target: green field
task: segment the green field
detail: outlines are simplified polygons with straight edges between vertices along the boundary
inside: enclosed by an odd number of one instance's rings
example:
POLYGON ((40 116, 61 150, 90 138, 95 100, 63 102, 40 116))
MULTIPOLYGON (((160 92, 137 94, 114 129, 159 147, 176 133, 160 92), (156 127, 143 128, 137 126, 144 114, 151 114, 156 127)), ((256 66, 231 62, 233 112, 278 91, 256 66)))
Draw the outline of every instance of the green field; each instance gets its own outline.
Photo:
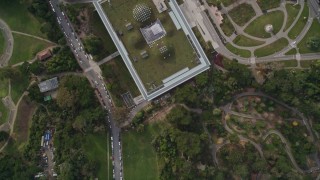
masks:
POLYGON ((108 3, 103 4, 104 9, 113 26, 118 31, 122 31, 124 36, 120 36, 131 58, 133 66, 134 66, 140 78, 148 91, 152 89, 152 84, 158 86, 162 84, 162 80, 187 67, 190 69, 196 66, 197 64, 195 60, 196 55, 192 47, 181 28, 178 32, 167 12, 159 14, 153 2, 148 0, 133 0, 129 1, 125 0, 119 0, 115 1, 114 0, 111 8, 108 3), (157 19, 159 19, 167 33, 165 37, 157 41, 151 46, 148 45, 142 35, 139 29, 140 27, 144 27, 152 23, 157 19), (150 7, 152 12, 151 18, 146 23, 140 23, 133 18, 132 10, 138 3, 143 3, 150 7), (169 49, 165 60, 164 57, 166 55, 161 54, 159 48, 163 47, 165 46, 169 49), (140 54, 143 50, 146 50, 148 54, 148 58, 143 59, 140 54), (133 29, 129 31, 125 26, 128 22, 132 23, 133 29), (132 61, 136 58, 136 62, 132 61))
POLYGON ((11 80, 11 96, 14 103, 16 104, 22 95, 25 90, 26 92, 28 85, 29 87, 29 77, 27 76, 23 76, 19 79, 11 80))
POLYGON ((280 39, 270 44, 258 49, 254 51, 255 56, 260 57, 261 57, 273 54, 281 50, 287 46, 288 44, 288 43, 287 39, 283 38, 280 39))
POLYGON ((111 152, 110 141, 109 135, 105 134, 90 134, 85 136, 85 144, 83 145, 85 150, 86 155, 87 155, 89 160, 96 161, 98 166, 97 173, 98 171, 98 179, 103 179, 105 180, 112 179, 112 169, 113 169, 111 157, 112 156, 111 152))
POLYGON ((241 4, 230 11, 228 12, 233 21, 238 25, 241 26, 245 25, 248 21, 249 21, 256 15, 254 10, 251 5, 244 3, 242 4, 241 4))
POLYGON ((9 63, 11 65, 22 62, 27 61, 33 59, 38 52, 48 47, 53 45, 53 44, 30 37, 23 35, 17 34, 13 34, 14 40, 14 44, 13 53, 9 63))
POLYGON ((298 64, 297 60, 287 60, 283 61, 279 61, 284 64, 285 67, 296 67, 298 64))
POLYGON ((221 3, 226 7, 237 1, 238 0, 206 0, 207 2, 211 4, 218 5, 220 3, 221 3))
POLYGON ((284 19, 284 15, 283 12, 279 11, 274 11, 264 15, 263 15, 254 20, 253 22, 246 27, 244 31, 250 35, 257 37, 263 38, 267 38, 271 37, 271 34, 266 32, 264 28, 265 26, 265 25, 269 24, 273 25, 273 33, 276 34, 279 32, 283 24, 284 19))
POLYGON ((117 51, 117 50, 108 32, 102 22, 97 12, 92 12, 92 13, 90 21, 92 27, 95 27, 91 29, 93 30, 93 32, 96 36, 101 38, 103 42, 104 48, 106 52, 104 55, 105 56, 107 56, 117 51))
POLYGON ((0 30, 0 57, 3 53, 5 48, 5 41, 4 36, 2 30, 0 30))
POLYGON ((309 38, 314 37, 319 37, 320 39, 320 23, 315 19, 312 23, 312 24, 309 30, 302 40, 298 43, 299 52, 302 54, 307 53, 311 53, 320 52, 320 47, 319 49, 315 51, 310 49, 307 47, 307 43, 309 39, 309 38))
POLYGON ((226 46, 227 49, 233 53, 242 57, 248 58, 251 57, 251 52, 249 50, 239 49, 233 46, 232 46, 229 42, 226 46))
POLYGON ((305 68, 309 68, 310 66, 311 65, 315 63, 316 61, 320 61, 320 60, 303 60, 305 61, 300 61, 300 63, 301 67, 305 68))
POLYGON ((257 2, 261 9, 263 10, 267 10, 279 7, 280 5, 281 0, 258 0, 257 2))
POLYGON ((220 26, 222 30, 226 36, 231 36, 235 30, 234 27, 229 19, 226 15, 221 15, 223 16, 223 20, 221 25, 220 26))
POLYGON ((41 24, 27 9, 30 4, 30 0, 0 0, 0 18, 2 19, 10 26, 11 30, 18 31, 38 36, 44 37, 46 36, 42 33, 40 31, 41 24))
POLYGON ((124 179, 137 180, 151 180, 159 179, 159 165, 158 167, 159 160, 154 149, 151 144, 154 136, 160 132, 159 126, 155 124, 145 126, 144 132, 139 133, 134 130, 127 132, 123 133, 122 140, 123 138, 123 155, 124 175, 124 179))
POLYGON ((1 100, 0 103, 0 126, 7 121, 9 110, 6 108, 1 99, 0 100, 1 100))
POLYGON ((297 22, 292 28, 289 32, 288 35, 289 38, 294 39, 298 36, 305 26, 307 22, 309 15, 309 8, 307 4, 307 2, 304 6, 304 8, 300 16, 298 21, 297 22))
POLYGON ((287 55, 292 55, 297 54, 297 50, 294 48, 293 48, 286 53, 284 54, 287 55))
POLYGON ((134 97, 138 96, 140 93, 133 79, 128 70, 121 57, 119 56, 114 59, 102 65, 101 68, 104 77, 108 80, 112 81, 112 83, 108 83, 109 85, 107 86, 111 93, 113 97, 114 103, 115 101, 116 106, 120 106, 124 105, 121 95, 129 91, 132 95, 134 97))
POLYGON ((287 21, 287 22, 283 31, 286 31, 292 24, 297 17, 300 9, 302 7, 298 4, 299 5, 287 4, 286 5, 286 10, 288 14, 287 21))
POLYGON ((256 46, 264 44, 264 42, 262 41, 258 41, 247 37, 243 35, 239 35, 233 40, 233 44, 234 42, 235 44, 240 46, 249 47, 256 46))
POLYGON ((0 115, 1 113, 0 118, 0 125, 6 122, 8 114, 8 110, 4 105, 2 101, 2 98, 6 96, 7 96, 8 92, 8 80, 6 79, 1 80, 0 78, 0 115))

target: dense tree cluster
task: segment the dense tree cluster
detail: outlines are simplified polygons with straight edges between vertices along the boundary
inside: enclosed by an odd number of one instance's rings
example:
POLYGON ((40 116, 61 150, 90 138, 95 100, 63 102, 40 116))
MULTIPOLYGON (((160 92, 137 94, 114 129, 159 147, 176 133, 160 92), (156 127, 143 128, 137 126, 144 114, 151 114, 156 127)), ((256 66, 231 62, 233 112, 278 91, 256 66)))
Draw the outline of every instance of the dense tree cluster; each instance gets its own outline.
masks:
POLYGON ((310 115, 316 117, 320 117, 320 109, 319 105, 320 97, 320 90, 319 86, 320 78, 319 73, 320 75, 320 61, 316 61, 313 65, 312 64, 310 69, 302 70, 303 71, 287 70, 284 69, 275 71, 272 76, 270 76, 262 87, 262 91, 263 90, 268 93, 278 97, 283 101, 298 108, 303 111, 306 115, 310 115))
POLYGON ((197 167, 197 163, 207 164, 209 168, 213 162, 211 158, 202 158, 207 155, 210 157, 207 150, 208 142, 207 135, 202 133, 198 131, 200 123, 199 121, 199 117, 193 114, 192 114, 182 107, 178 106, 173 109, 167 116, 167 120, 172 126, 172 127, 161 132, 153 141, 153 145, 156 151, 159 155, 159 157, 163 158, 165 162, 161 170, 160 179, 204 179, 208 177, 206 173, 202 174, 197 167), (199 177, 200 173, 202 177, 199 177))
POLYGON ((59 73, 67 71, 75 71, 79 69, 79 67, 78 63, 75 59, 69 48, 70 47, 65 47, 61 49, 61 51, 52 58, 45 63, 45 66, 47 73, 51 74, 55 73, 59 73))
POLYGON ((64 39, 62 32, 61 32, 57 22, 56 19, 56 18, 48 2, 49 1, 37 0, 32 0, 32 2, 28 9, 32 14, 43 22, 40 29, 42 33, 46 34, 48 38, 52 41, 57 42, 61 39, 64 39))

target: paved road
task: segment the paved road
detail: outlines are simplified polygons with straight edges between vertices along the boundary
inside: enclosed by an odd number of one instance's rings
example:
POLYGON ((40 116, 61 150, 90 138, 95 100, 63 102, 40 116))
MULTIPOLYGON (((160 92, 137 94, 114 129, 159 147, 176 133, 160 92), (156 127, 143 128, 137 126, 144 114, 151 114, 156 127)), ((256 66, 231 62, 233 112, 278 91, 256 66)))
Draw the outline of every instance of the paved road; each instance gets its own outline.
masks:
MULTIPOLYGON (((107 121, 111 130, 111 135, 113 140, 112 144, 114 164, 114 178, 118 180, 122 177, 121 149, 120 142, 120 130, 115 123, 112 117, 112 104, 109 97, 110 97, 109 93, 105 89, 105 85, 101 75, 96 72, 93 69, 86 72, 85 71, 85 75, 91 83, 93 87, 97 89, 99 93, 99 100, 108 111, 108 115, 105 120, 107 121)), ((80 66, 83 70, 91 68, 91 65, 88 54, 84 50, 83 44, 78 36, 75 32, 68 19, 64 13, 63 13, 58 5, 58 0, 52 0, 51 2, 59 24, 62 31, 66 37, 67 42, 75 56, 80 66)))
POLYGON ((8 25, 1 19, 0 20, 0 27, 1 31, 0 33, 3 33, 6 44, 5 47, 4 53, 3 56, 1 51, 0 53, 0 67, 5 66, 7 65, 12 55, 13 49, 14 40, 10 29, 8 25))

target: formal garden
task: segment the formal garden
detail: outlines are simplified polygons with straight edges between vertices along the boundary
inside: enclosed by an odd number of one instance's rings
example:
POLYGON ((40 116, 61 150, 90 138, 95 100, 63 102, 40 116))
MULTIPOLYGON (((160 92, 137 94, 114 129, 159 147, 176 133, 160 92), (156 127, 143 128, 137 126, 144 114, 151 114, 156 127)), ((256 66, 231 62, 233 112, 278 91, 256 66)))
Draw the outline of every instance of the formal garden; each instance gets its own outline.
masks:
MULTIPOLYGON (((258 62, 259 58, 266 57, 270 58, 284 56, 291 57, 291 59, 296 58, 294 55, 299 54, 304 54, 320 52, 320 34, 318 30, 320 27, 320 23, 316 18, 311 15, 312 7, 309 7, 309 2, 303 2, 272 0, 264 0, 240 2, 230 0, 226 1, 207 0, 207 4, 215 6, 220 10, 221 14, 222 23, 220 23, 217 29, 222 35, 226 41, 225 46, 231 53, 243 58, 255 58, 258 62)), ((296 66, 286 66, 286 60, 284 62, 286 67, 296 67, 300 68, 304 62, 304 57, 297 64, 296 66)))

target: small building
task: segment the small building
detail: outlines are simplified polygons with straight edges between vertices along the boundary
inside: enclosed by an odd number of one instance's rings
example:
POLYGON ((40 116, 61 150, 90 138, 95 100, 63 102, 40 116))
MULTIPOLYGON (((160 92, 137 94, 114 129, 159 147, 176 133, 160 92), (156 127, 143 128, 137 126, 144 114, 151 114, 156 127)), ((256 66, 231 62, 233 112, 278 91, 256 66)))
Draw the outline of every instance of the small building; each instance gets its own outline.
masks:
POLYGON ((128 23, 125 25, 128 31, 129 31, 133 29, 133 27, 132 23, 128 23))
POLYGON ((144 59, 148 57, 149 56, 146 50, 143 50, 140 54, 143 59, 144 57, 144 59))
POLYGON ((40 51, 37 55, 37 59, 41 61, 43 61, 51 57, 52 55, 52 53, 50 49, 46 49, 42 51, 40 51))
POLYGON ((166 0, 153 0, 153 2, 155 5, 159 13, 161 13, 167 10, 168 9, 164 1, 166 0))
POLYGON ((147 44, 151 44, 160 39, 166 35, 166 32, 160 20, 158 18, 154 23, 149 26, 143 27, 145 28, 140 28, 140 30, 143 36, 147 43, 147 44))
POLYGON ((53 77, 55 78, 49 79, 47 80, 39 83, 38 86, 40 90, 40 92, 47 92, 55 89, 58 88, 58 81, 57 77, 53 77))

